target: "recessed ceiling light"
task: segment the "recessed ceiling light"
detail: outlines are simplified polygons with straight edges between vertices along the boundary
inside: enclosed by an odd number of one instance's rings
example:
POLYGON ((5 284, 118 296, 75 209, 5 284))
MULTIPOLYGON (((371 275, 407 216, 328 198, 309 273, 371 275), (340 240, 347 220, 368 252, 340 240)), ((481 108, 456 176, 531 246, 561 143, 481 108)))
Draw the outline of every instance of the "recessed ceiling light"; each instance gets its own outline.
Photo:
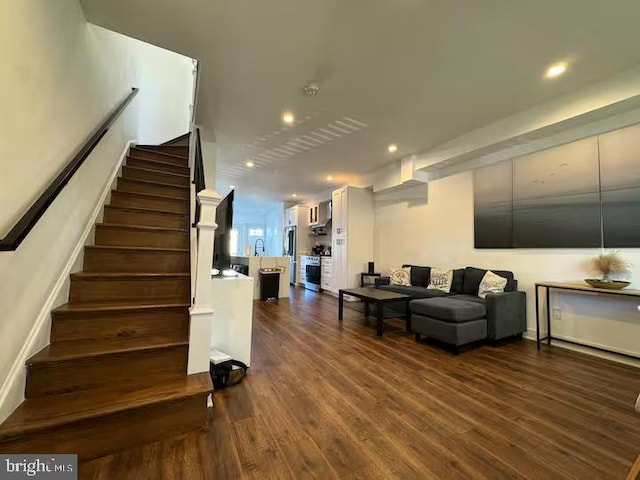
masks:
POLYGON ((229 188, 233 190, 234 188, 235 190, 235 186, 233 185, 229 185, 229 188))
POLYGON ((284 112, 282 116, 282 121, 287 125, 293 125, 293 124, 295 121, 295 116, 290 112, 284 112))
POLYGON ((388 147, 388 152, 390 153, 394 153, 398 151, 398 145, 396 144, 390 144, 388 147))
POLYGON ((292 193, 291 197, 292 196, 293 197, 297 197, 297 194, 296 193, 292 193))
POLYGON ((328 181, 332 181, 333 179, 334 178, 330 175, 326 177, 327 182, 328 181))
POLYGON ((245 163, 246 166, 250 168, 254 167, 254 162, 250 160, 247 160, 245 163))
POLYGON ((547 70, 546 73, 546 77, 549 78, 554 78, 559 76, 565 73, 567 68, 567 64, 563 62, 562 62, 551 65, 547 70))

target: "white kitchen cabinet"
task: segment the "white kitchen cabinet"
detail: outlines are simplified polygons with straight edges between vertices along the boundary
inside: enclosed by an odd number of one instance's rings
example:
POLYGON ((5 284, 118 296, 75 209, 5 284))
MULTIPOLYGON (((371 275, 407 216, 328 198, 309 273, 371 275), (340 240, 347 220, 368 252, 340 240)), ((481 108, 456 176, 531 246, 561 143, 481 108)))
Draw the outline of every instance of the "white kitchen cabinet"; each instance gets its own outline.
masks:
POLYGON ((303 226, 308 225, 310 217, 310 207, 302 205, 296 205, 285 210, 285 214, 284 219, 285 227, 290 226, 303 226))
POLYGON ((373 260, 373 226, 374 222, 373 203, 373 195, 372 190, 352 187, 344 187, 332 193, 333 210, 332 215, 332 273, 333 293, 337 293, 339 289, 360 287, 360 273, 366 271, 367 263, 373 260))
POLYGON ((349 189, 354 187, 345 187, 332 192, 332 234, 335 238, 336 235, 346 235, 348 224, 348 217, 349 213, 348 204, 349 199, 348 196, 349 189))
POLYGON ((284 212, 284 226, 287 227, 294 227, 298 225, 298 217, 296 209, 298 207, 290 207, 292 208, 287 208, 284 212))
POLYGON ((300 255, 298 258, 298 274, 297 285, 304 287, 306 282, 306 269, 308 256, 304 255, 300 255))
POLYGON ((367 262, 373 262, 373 191, 364 188, 344 187, 333 192, 331 197, 333 202, 332 237, 331 256, 333 260, 332 273, 333 293, 338 293, 339 289, 360 287, 360 273, 367 271, 367 262))
POLYGON ((322 290, 329 291, 333 291, 333 261, 332 257, 321 257, 321 286, 322 290))
POLYGON ((319 213, 320 205, 318 204, 314 204, 309 207, 309 211, 307 219, 309 225, 314 225, 319 223, 319 213))

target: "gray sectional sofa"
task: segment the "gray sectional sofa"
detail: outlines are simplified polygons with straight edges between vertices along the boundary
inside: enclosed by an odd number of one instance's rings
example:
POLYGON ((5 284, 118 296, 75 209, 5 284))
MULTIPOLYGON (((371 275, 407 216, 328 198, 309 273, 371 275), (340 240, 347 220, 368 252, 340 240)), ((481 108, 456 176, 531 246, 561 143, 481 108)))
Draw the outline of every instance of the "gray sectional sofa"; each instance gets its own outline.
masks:
MULTIPOLYGON (((391 285, 388 277, 376 278, 376 288, 406 294, 415 298, 408 304, 411 311, 411 328, 418 341, 425 336, 452 346, 457 354, 459 347, 484 340, 498 341, 510 337, 520 336, 526 329, 526 293, 517 290, 517 281, 511 271, 493 270, 493 272, 507 279, 504 293, 487 294, 485 299, 478 297, 479 286, 487 270, 474 267, 454 270, 452 285, 450 293, 426 288, 429 283, 431 268, 425 266, 403 265, 411 268, 410 281, 412 286, 403 286, 391 285)), ((400 316, 406 314, 404 303, 392 306, 400 316)))

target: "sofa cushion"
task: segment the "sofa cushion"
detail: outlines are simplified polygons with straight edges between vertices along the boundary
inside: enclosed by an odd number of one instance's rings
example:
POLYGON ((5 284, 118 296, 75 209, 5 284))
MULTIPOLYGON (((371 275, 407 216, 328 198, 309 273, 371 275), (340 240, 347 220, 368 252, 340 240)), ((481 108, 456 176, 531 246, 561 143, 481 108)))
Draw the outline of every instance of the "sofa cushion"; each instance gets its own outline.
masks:
POLYGON ((486 339, 487 337, 487 319, 481 319, 458 323, 439 320, 423 316, 416 316, 412 320, 412 331, 416 333, 422 334, 439 341, 455 346, 459 346, 486 339))
POLYGON ((453 271, 453 276, 451 288, 450 293, 463 293, 463 289, 464 275, 465 269, 457 269, 453 271))
POLYGON ((401 267, 403 268, 391 269, 390 276, 390 281, 391 285, 400 286, 411 286, 410 275, 410 267, 401 267))
POLYGON ((447 294, 438 290, 427 289, 423 287, 409 286, 386 285, 382 285, 377 288, 383 290, 390 291, 396 293, 400 293, 412 296, 414 298, 432 298, 436 297, 447 296, 447 294))
POLYGON ((457 323, 480 319, 486 317, 486 310, 484 305, 479 303, 456 299, 454 296, 447 298, 435 298, 416 300, 410 302, 410 308, 412 313, 429 317, 445 321, 457 323))
POLYGON ((447 270, 443 269, 433 268, 431 270, 431 274, 429 284, 427 288, 432 289, 436 289, 442 291, 446 293, 450 293, 452 284, 453 274, 453 270, 447 270))
POLYGON ((451 297, 457 300, 461 300, 473 302, 485 305, 487 299, 483 299, 475 295, 458 294, 451 297))
POLYGON ((411 269, 410 277, 412 286, 420 286, 425 288, 428 286, 430 277, 431 267, 425 266, 403 265, 403 267, 410 267, 411 269))
POLYGON ((491 271, 488 271, 484 276, 479 286, 478 295, 481 298, 486 298, 487 293, 503 293, 506 286, 508 280, 504 277, 498 275, 491 271))
MULTIPOLYGON (((461 293, 472 295, 477 295, 478 293, 479 286, 484 276, 488 270, 474 267, 466 267, 464 270, 464 279, 461 293)), ((514 291, 515 284, 513 272, 497 270, 491 270, 496 274, 507 279, 507 284, 504 290, 506 292, 514 291)))

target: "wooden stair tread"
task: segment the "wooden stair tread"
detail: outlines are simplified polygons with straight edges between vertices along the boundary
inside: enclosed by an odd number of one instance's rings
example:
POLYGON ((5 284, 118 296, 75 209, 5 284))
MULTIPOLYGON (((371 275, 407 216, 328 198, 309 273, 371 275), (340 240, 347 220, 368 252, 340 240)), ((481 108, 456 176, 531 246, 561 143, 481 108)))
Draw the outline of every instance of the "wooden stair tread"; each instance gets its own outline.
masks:
POLYGON ((94 390, 25 400, 8 418, 0 427, 0 442, 21 436, 51 428, 159 403, 207 394, 213 391, 209 374, 204 372, 162 382, 155 385, 139 388, 119 386, 110 386, 94 390))
POLYGON ((173 215, 187 218, 189 215, 185 213, 179 213, 163 210, 148 208, 138 207, 118 206, 109 205, 104 207, 113 209, 133 211, 136 212, 153 213, 165 215, 173 215))
POLYGON ((176 341, 169 337, 157 336, 155 337, 128 337, 108 338, 96 340, 62 342, 50 344, 27 361, 27 365, 32 366, 80 359, 97 357, 110 354, 175 347, 188 345, 188 341, 176 341))
POLYGON ((123 196, 127 196, 137 198, 144 198, 165 200, 176 201, 188 204, 189 200, 184 198, 162 195, 146 193, 134 192, 123 191, 117 190, 113 190, 112 193, 123 196))
MULTIPOLYGON (((99 223, 95 226, 102 227, 113 228, 127 230, 133 230, 146 231, 152 233, 180 233, 185 235, 189 233, 189 229, 182 229, 163 227, 158 227, 139 225, 118 224, 114 223, 99 223)), ((120 208, 119 206, 114 208, 120 208)))
POLYGON ((181 273, 144 273, 146 272, 134 273, 106 272, 105 273, 97 272, 77 272, 70 275, 73 279, 97 280, 102 279, 119 279, 123 278, 134 279, 169 278, 173 277, 184 278, 192 276, 189 272, 181 273))
POLYGON ((153 149, 143 148, 146 146, 136 146, 131 150, 136 151, 134 150, 139 150, 168 156, 169 157, 179 158, 184 160, 188 160, 187 156, 178 155, 164 152, 157 149, 153 149))
POLYGON ((164 183, 151 180, 141 179, 133 179, 127 178, 123 180, 125 180, 129 182, 132 182, 141 183, 160 186, 165 187, 169 187, 179 189, 189 190, 191 186, 177 185, 164 183))
MULTIPOLYGON (((144 161, 144 162, 155 163, 159 165, 165 166, 182 168, 187 170, 188 172, 189 168, 187 165, 182 166, 167 162, 163 162, 162 160, 152 159, 141 157, 135 156, 135 154, 131 154, 133 155, 128 155, 128 159, 144 161)), ((163 153, 161 152, 155 152, 158 153, 163 153)))
POLYGON ((95 458, 116 451, 206 426, 206 396, 214 390, 208 372, 187 376, 189 337, 189 309, 191 305, 189 261, 190 216, 189 212, 190 172, 187 150, 182 147, 155 148, 140 146, 131 149, 112 197, 114 204, 104 206, 104 223, 95 224, 96 245, 85 246, 84 271, 70 274, 69 302, 52 310, 51 343, 27 360, 26 399, 0 426, 0 450, 17 453, 30 451, 77 452, 81 459, 95 458))
POLYGON ((133 253, 138 252, 161 253, 187 253, 191 250, 187 249, 168 248, 150 247, 122 246, 111 246, 93 245, 88 246, 84 246, 86 250, 116 251, 123 252, 129 252, 133 253))
POLYGON ((125 165, 124 168, 131 170, 142 171, 143 171, 162 174, 167 175, 169 175, 182 178, 190 178, 190 175, 185 175, 172 172, 169 172, 151 169, 149 168, 145 168, 125 165))
POLYGON ((191 304, 177 302, 166 304, 153 303, 148 300, 134 300, 116 302, 83 302, 67 303, 60 306, 53 310, 53 313, 77 313, 100 312, 122 312, 134 310, 151 309, 189 308, 191 304))

